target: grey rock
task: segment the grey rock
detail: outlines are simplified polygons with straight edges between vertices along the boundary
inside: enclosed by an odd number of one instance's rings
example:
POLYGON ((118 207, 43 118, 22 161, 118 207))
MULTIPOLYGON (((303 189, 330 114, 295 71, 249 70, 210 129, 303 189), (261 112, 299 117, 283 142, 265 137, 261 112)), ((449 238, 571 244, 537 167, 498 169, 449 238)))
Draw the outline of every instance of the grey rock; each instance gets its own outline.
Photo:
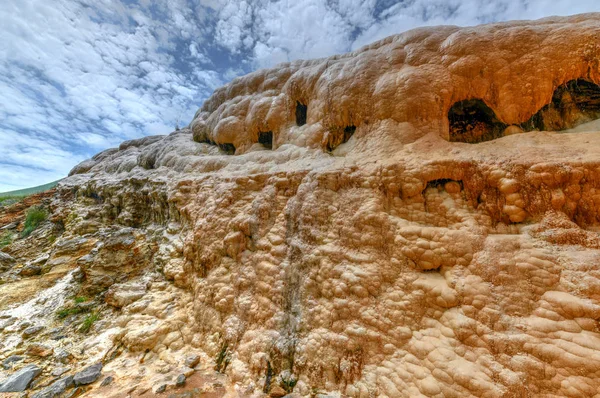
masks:
POLYGON ((54 357, 58 362, 63 363, 67 363, 71 356, 72 356, 68 351, 59 348, 55 350, 55 355, 54 357))
POLYGON ((50 255, 48 254, 44 254, 34 259, 31 263, 32 265, 36 265, 40 266, 46 263, 50 257, 50 255))
POLYGON ((104 387, 110 385, 114 380, 115 379, 111 376, 107 376, 102 382, 100 385, 100 387, 104 387))
POLYGON ((82 371, 75 374, 74 377, 74 382, 76 386, 85 385, 90 384, 94 382, 100 377, 102 369, 102 363, 98 362, 86 368, 82 371))
POLYGON ((52 370, 51 373, 52 376, 58 377, 67 372, 71 369, 70 368, 64 367, 59 367, 52 370))
POLYGON ((40 275, 42 271, 42 269, 40 266, 32 264, 27 264, 20 270, 19 275, 22 276, 26 277, 31 276, 40 275))
POLYGON ((34 394, 31 398, 53 398, 61 396, 65 392, 67 388, 73 386, 73 376, 70 375, 65 377, 58 380, 48 387, 34 394))
POLYGON ((24 357, 22 356, 17 355, 13 355, 8 357, 2 361, 2 367, 7 370, 12 368, 13 364, 20 361, 24 359, 24 357))
POLYGON ((197 354, 193 354, 186 357, 186 358, 184 363, 186 367, 192 368, 196 367, 200 361, 200 356, 197 354))
POLYGON ((16 392, 25 391, 28 387, 32 380, 40 374, 41 370, 38 366, 34 365, 29 365, 25 367, 14 373, 5 380, 0 384, 0 392, 16 392))
POLYGON ((158 394, 166 391, 167 385, 165 384, 160 384, 154 391, 154 393, 158 394))
POLYGON ((11 256, 6 253, 0 251, 0 270, 4 270, 8 269, 13 266, 16 262, 16 260, 11 256))
POLYGON ((39 326, 31 326, 27 328, 22 332, 22 336, 26 338, 30 337, 38 333, 42 330, 45 329, 43 328, 45 327, 37 325, 39 326))
POLYGON ((16 322, 17 318, 11 317, 8 318, 0 319, 0 331, 3 331, 6 327, 10 326, 16 322))
POLYGON ((186 376, 183 374, 179 374, 176 379, 176 381, 175 383, 177 387, 181 387, 181 386, 185 385, 186 381, 186 376))
POLYGON ((19 223, 18 222, 14 222, 0 227, 0 231, 3 231, 15 229, 17 228, 19 223))
POLYGON ((33 325, 31 322, 27 321, 22 321, 24 322, 19 323, 17 328, 21 331, 33 325))

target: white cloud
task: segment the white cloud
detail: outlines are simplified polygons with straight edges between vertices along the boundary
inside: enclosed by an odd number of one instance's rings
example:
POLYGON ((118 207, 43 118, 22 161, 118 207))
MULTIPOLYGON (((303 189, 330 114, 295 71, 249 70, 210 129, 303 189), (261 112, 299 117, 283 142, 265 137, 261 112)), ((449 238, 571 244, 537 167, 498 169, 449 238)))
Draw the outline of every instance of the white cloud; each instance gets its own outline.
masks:
POLYGON ((579 13, 600 11, 600 3, 596 0, 586 0, 575 2, 568 0, 416 0, 409 2, 403 2, 393 5, 381 13, 381 19, 367 28, 356 38, 351 47, 355 49, 385 37, 421 26, 446 25, 470 26, 484 23, 523 19, 536 19, 553 15, 570 15, 579 13))

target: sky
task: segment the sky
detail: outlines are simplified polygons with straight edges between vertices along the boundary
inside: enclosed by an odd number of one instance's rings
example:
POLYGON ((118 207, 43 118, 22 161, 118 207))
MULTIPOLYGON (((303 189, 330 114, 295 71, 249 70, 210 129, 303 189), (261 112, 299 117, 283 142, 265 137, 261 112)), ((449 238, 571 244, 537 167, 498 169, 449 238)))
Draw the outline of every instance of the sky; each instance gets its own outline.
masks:
POLYGON ((119 145, 122 141, 147 135, 166 134, 190 122, 195 112, 214 89, 243 74, 291 60, 322 57, 353 50, 373 41, 420 26, 447 24, 465 26, 516 19, 535 19, 552 15, 569 15, 600 10, 600 0, 375 0, 62 0, 0 0, 0 192, 40 185, 66 176, 72 167, 102 150, 119 145))

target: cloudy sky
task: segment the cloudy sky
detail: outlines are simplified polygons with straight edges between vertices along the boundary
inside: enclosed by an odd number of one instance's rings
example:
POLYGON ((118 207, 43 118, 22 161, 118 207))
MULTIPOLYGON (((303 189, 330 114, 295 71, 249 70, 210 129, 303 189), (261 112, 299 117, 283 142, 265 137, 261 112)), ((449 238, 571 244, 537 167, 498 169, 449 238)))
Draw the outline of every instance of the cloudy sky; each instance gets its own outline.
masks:
POLYGON ((443 24, 469 25, 514 19, 534 19, 550 15, 566 15, 600 10, 600 0, 384 0, 43 0, 0 0, 0 192, 43 184, 63 177, 77 163, 106 148, 116 146, 124 140, 149 135, 170 133, 176 124, 187 125, 197 109, 215 88, 240 75, 256 69, 295 59, 320 57, 349 51, 375 40, 419 26, 443 24))

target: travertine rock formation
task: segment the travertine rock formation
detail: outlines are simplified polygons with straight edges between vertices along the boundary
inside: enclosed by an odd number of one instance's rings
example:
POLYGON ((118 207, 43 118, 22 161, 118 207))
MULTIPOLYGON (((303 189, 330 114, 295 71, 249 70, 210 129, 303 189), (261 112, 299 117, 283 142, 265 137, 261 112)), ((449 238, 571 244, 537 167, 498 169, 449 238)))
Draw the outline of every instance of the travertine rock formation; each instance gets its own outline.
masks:
MULTIPOLYGON (((132 395, 174 389, 177 374, 192 377, 190 354, 200 358, 197 372, 224 372, 211 391, 217 396, 281 396, 289 391, 302 397, 323 393, 353 397, 470 397, 552 396, 589 397, 600 393, 600 122, 600 13, 570 17, 487 25, 470 28, 440 27, 419 29, 388 38, 354 52, 326 59, 293 62, 236 79, 207 100, 188 128, 164 136, 128 141, 79 165, 59 187, 51 205, 48 226, 3 248, 17 263, 4 273, 4 290, 27 287, 31 278, 59 280, 55 296, 77 316, 83 303, 67 303, 74 294, 93 298, 101 320, 87 332, 48 342, 49 332, 35 335, 32 339, 73 353, 74 358, 62 359, 81 368, 100 360, 115 380, 100 388, 100 380, 87 391, 90 396, 132 395), (18 277, 18 270, 32 262, 43 263, 43 276, 18 277)), ((26 344, 18 336, 24 306, 0 314, 3 358, 26 344)))

